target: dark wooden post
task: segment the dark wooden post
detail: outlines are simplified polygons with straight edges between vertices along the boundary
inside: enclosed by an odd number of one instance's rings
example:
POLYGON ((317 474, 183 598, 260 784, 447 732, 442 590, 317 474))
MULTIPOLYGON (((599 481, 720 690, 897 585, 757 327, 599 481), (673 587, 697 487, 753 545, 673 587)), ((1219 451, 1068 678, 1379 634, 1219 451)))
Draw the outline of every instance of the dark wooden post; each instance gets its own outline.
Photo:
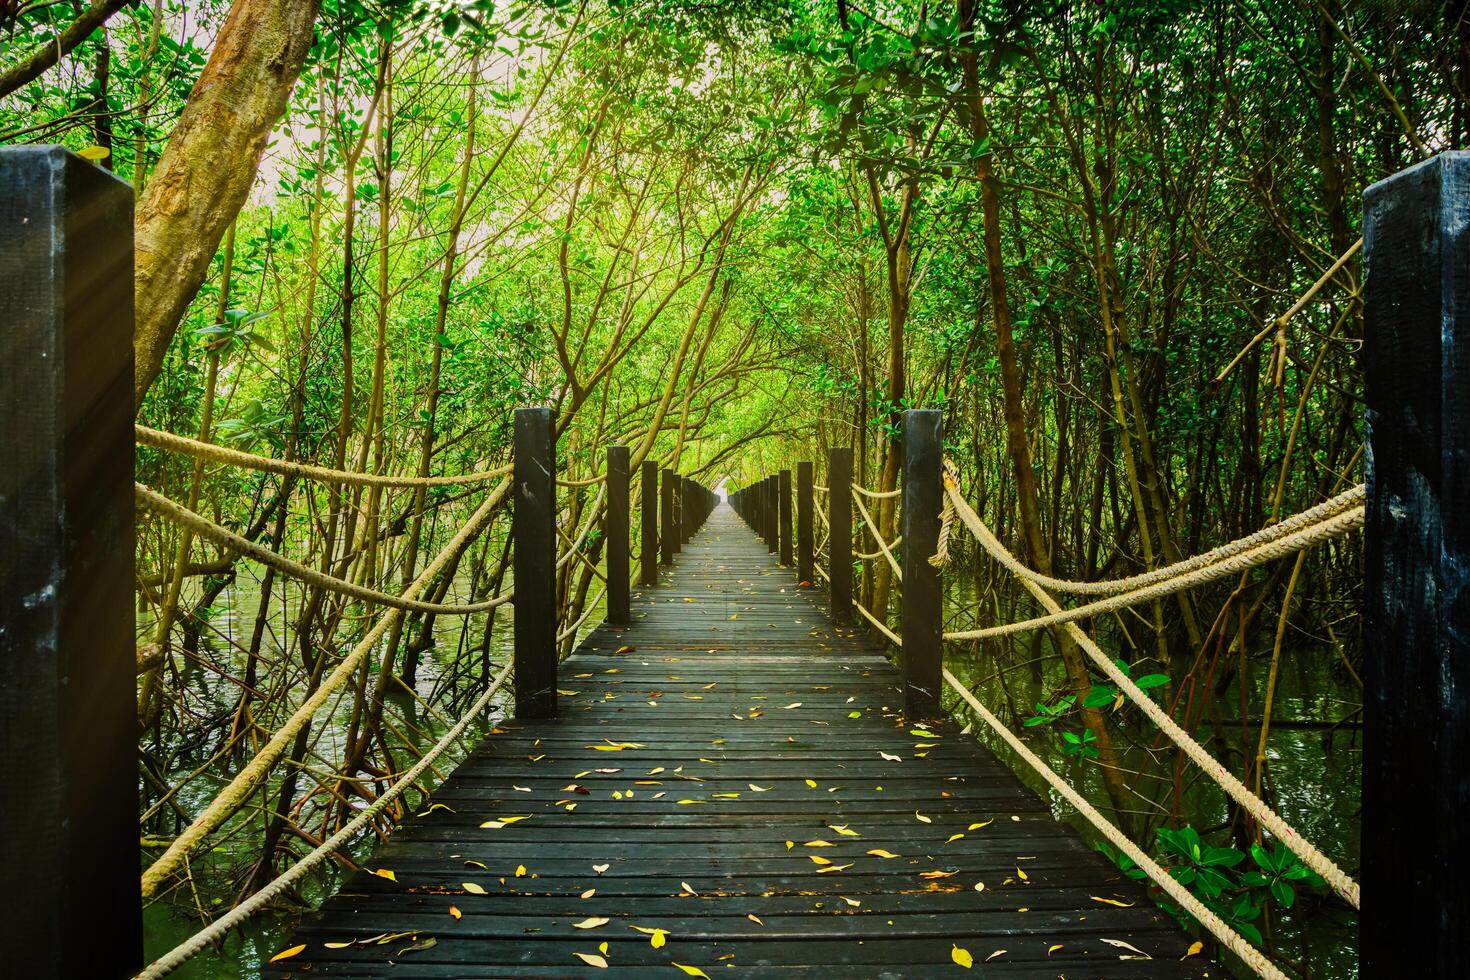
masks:
POLYGON ((777 484, 778 504, 778 528, 780 559, 780 564, 790 567, 793 563, 791 473, 789 469, 784 469, 778 472, 777 484))
POLYGON ((851 447, 833 447, 828 452, 829 561, 830 613, 833 620, 840 624, 850 624, 852 613, 852 516, 850 499, 853 461, 851 447))
POLYGON ((660 498, 660 551, 662 563, 666 565, 672 563, 676 548, 676 537, 674 517, 674 495, 673 491, 674 475, 667 467, 661 470, 660 498))
POLYGON ((906 714, 912 718, 928 718, 940 715, 942 644, 941 572, 928 561, 937 550, 942 502, 942 419, 939 410, 906 410, 903 414, 903 473, 901 523, 902 546, 901 631, 906 714))
POLYGON ((0 807, 0 882, 7 897, 1 928, 11 975, 41 978, 131 976, 142 964, 142 920, 139 888, 134 629, 133 352, 133 195, 127 184, 58 146, 0 147, 0 403, 7 415, 0 448, 0 742, 8 781, 0 807), (104 910, 78 931, 82 897, 104 910))
POLYGON ((629 448, 625 446, 610 446, 607 451, 606 557, 607 585, 606 622, 625 625, 631 621, 630 600, 629 457, 629 448))
POLYGON ((697 527, 698 518, 693 479, 686 477, 682 477, 680 486, 682 498, 681 503, 682 525, 681 540, 685 543, 691 540, 697 527))
POLYGON ((1465 960, 1463 936, 1470 927, 1470 855, 1462 839, 1470 798, 1466 768, 1470 755, 1470 152, 1445 153, 1372 186, 1365 193, 1365 322, 1363 356, 1368 453, 1365 539, 1364 704, 1362 889, 1365 896, 1360 923, 1360 976, 1462 976, 1465 960))
POLYGON ((646 459, 642 462, 640 487, 641 497, 641 586, 651 587, 657 584, 657 573, 659 542, 658 527, 658 466, 653 460, 646 459))
POLYGON ((514 685, 516 718, 543 719, 556 717, 557 634, 555 565, 557 553, 554 524, 556 512, 555 481, 554 420, 552 408, 539 407, 516 409, 514 421, 514 498, 512 527, 514 588, 514 685))
POLYGON ((797 468, 797 577, 799 583, 812 583, 814 574, 813 565, 814 535, 813 516, 813 469, 811 461, 798 461, 797 468))
POLYGON ((769 553, 778 554, 780 546, 779 523, 780 514, 779 507, 778 490, 779 478, 775 473, 766 478, 767 513, 766 520, 766 533, 769 553))

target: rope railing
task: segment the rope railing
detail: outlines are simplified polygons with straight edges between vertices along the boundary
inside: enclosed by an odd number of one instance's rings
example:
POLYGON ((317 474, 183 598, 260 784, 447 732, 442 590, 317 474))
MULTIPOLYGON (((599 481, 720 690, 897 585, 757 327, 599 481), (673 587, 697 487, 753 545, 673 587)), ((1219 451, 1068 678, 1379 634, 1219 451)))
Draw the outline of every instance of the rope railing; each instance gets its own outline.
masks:
POLYGON ((135 424, 135 437, 140 444, 201 460, 281 475, 343 485, 409 488, 474 485, 487 482, 510 473, 513 465, 507 464, 488 470, 452 476, 424 477, 393 476, 346 471, 266 457, 228 448, 135 424))
MULTIPOLYGON (((145 899, 154 897, 167 879, 183 866, 190 852, 245 804, 273 767, 284 756, 296 736, 336 692, 350 680, 386 634, 404 616, 405 609, 389 607, 343 659, 324 678, 268 740, 141 875, 141 891, 145 899)), ((413 602, 488 525, 510 490, 510 479, 498 484, 445 546, 398 598, 413 602)))
POLYGON ((853 599, 852 604, 855 609, 897 647, 902 647, 902 639, 877 617, 857 600, 853 599))
MULTIPOLYGON (((878 547, 879 551, 888 562, 891 567, 896 580, 902 581, 902 569, 889 548, 897 546, 901 540, 901 536, 893 542, 891 546, 883 540, 872 517, 854 486, 853 500, 864 520, 865 525, 878 547)), ((874 553, 870 555, 856 554, 857 558, 876 558, 878 554, 874 553)))
POLYGON ((333 835, 272 880, 269 884, 147 966, 138 976, 138 980, 153 980, 171 973, 195 955, 220 939, 284 893, 311 870, 337 853, 414 784, 445 751, 461 737, 471 721, 487 709, 493 697, 503 686, 511 674, 513 664, 508 662, 465 714, 397 781, 333 835))
MULTIPOLYGON (((143 484, 135 483, 135 497, 144 508, 208 541, 236 554, 250 558, 300 582, 361 601, 402 611, 444 615, 468 615, 494 609, 512 600, 513 589, 485 601, 463 604, 447 604, 422 601, 373 589, 342 579, 288 558, 215 523, 160 494, 143 484)), ((493 492, 503 495, 509 484, 507 480, 493 492)))
MULTIPOLYGON (((1357 910, 1360 903, 1360 886, 1329 858, 1303 837, 1217 760, 1139 687, 1091 638, 1071 621, 1058 620, 1077 644, 1117 688, 1145 714, 1156 726, 1259 824, 1290 849, 1309 868, 1322 877, 1335 892, 1357 910)), ((978 541, 995 538, 955 487, 946 487, 958 517, 978 541)), ((1053 618, 1064 612, 1046 590, 1023 577, 1021 581, 1053 618)), ((1345 533, 1354 525, 1342 519, 1355 513, 1349 512, 1323 521, 1317 528, 1333 528, 1321 532, 1318 541, 1345 533)))
POLYGON ((1084 798, 983 705, 947 668, 942 668, 942 675, 945 681, 1000 738, 1106 838, 1142 870, 1175 902, 1198 921, 1222 944, 1260 976, 1269 980, 1285 980, 1286 975, 1263 954, 1197 898, 1084 798))
POLYGON ((870 499, 893 499, 902 495, 902 488, 898 488, 888 491, 881 491, 871 490, 856 483, 852 483, 851 488, 854 493, 870 499))
POLYGON ((605 484, 607 477, 606 472, 595 476, 583 479, 569 479, 559 478, 555 481, 557 486, 563 488, 581 488, 599 484, 605 484))

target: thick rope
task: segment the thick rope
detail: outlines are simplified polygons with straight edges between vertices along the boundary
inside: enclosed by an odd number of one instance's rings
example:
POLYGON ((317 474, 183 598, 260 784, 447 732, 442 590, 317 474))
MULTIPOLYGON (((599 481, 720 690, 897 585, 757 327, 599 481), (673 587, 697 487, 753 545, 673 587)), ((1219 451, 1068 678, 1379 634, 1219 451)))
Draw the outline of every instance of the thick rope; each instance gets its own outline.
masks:
POLYGON ((897 648, 902 646, 902 639, 860 603, 855 598, 851 603, 857 611, 890 640, 897 648))
MULTIPOLYGON (((891 566, 897 580, 902 581, 902 570, 878 531, 876 523, 869 513, 860 496, 854 493, 852 498, 860 513, 870 533, 883 555, 891 566)), ((895 540, 894 545, 896 546, 899 540, 895 540)))
POLYGON ((206 518, 159 494, 143 484, 135 483, 135 496, 142 506, 199 537, 228 550, 252 559, 298 581, 358 600, 399 610, 444 615, 464 615, 487 611, 510 601, 511 593, 507 592, 489 600, 463 605, 431 603, 374 590, 325 573, 290 559, 210 521, 206 518))
POLYGON ((828 487, 820 485, 813 484, 813 490, 818 493, 829 493, 830 491, 828 487))
POLYGON ((513 466, 509 464, 489 470, 453 476, 429 477, 403 477, 351 472, 292 462, 246 453, 135 424, 135 434, 138 442, 152 447, 202 460, 282 475, 345 485, 407 488, 472 485, 486 482, 510 473, 513 466))
MULTIPOLYGON (((941 522, 935 554, 929 558, 930 565, 937 569, 942 569, 950 563, 949 543, 955 518, 954 506, 947 492, 944 497, 940 518, 941 522)), ((958 488, 959 469, 952 460, 945 458, 942 469, 942 478, 945 489, 958 488)))
POLYGON ((1271 980, 1286 980, 1285 974, 1260 952, 1200 901, 1084 798, 994 716, 948 669, 941 670, 945 680, 984 722, 1104 836, 1141 869, 1175 902, 1192 916, 1259 976, 1271 980))
MULTIPOLYGON (((1360 906, 1360 886, 1330 859, 1304 838, 1217 760, 1155 702, 1084 632, 1071 621, 1063 624, 1070 636, 1088 655, 1106 676, 1132 701, 1197 765, 1230 795, 1252 818, 1297 855, 1305 865, 1322 877, 1340 896, 1356 909, 1360 906)), ((952 495, 960 518, 978 541, 989 532, 963 497, 956 490, 952 495)), ((1049 613, 1057 614, 1063 611, 1049 593, 1031 581, 1022 578, 1022 583, 1049 613)))
POLYGON ((570 636, 574 636, 594 610, 605 594, 607 590, 605 585, 596 597, 586 604, 583 612, 577 621, 557 634, 556 642, 560 643, 570 636))
POLYGON ((499 672, 490 686, 448 732, 401 778, 333 835, 249 898, 150 964, 137 976, 139 980, 153 980, 171 973, 189 959, 224 936, 284 892, 309 871, 335 854, 422 776, 440 755, 459 739, 471 721, 482 713, 510 675, 513 663, 508 662, 499 672))
POLYGON ((575 480, 558 478, 555 482, 557 487, 570 488, 576 488, 585 487, 606 482, 607 477, 606 473, 604 473, 587 479, 575 480))
MULTIPOLYGON (((1325 519, 1361 506, 1365 499, 1365 486, 1360 484, 1343 493, 1268 527, 1236 540, 1168 566, 1125 578, 1093 582, 1064 580, 1041 574, 1024 565, 991 534, 979 541, 1002 566, 1013 574, 1055 592, 1105 595, 1136 590, 1206 566, 1210 566, 1240 553, 1287 537, 1305 528, 1319 524, 1325 519)), ((946 490, 953 494, 958 488, 946 479, 946 490)))
MULTIPOLYGON (((567 550, 559 557, 555 564, 555 569, 559 571, 569 562, 578 555, 588 535, 595 524, 606 492, 606 487, 602 485, 593 501, 583 513, 591 515, 591 519, 586 522, 577 538, 568 544, 567 550)), ((565 539, 565 533, 561 535, 565 539)))
POLYGON ((893 490, 885 492, 870 490, 858 484, 852 483, 850 489, 855 493, 871 499, 892 499, 900 496, 902 492, 902 488, 897 488, 893 490))
MULTIPOLYGON (((884 552, 880 549, 875 551, 866 553, 859 552, 852 554, 855 559, 869 560, 876 559, 883 556, 884 552)), ((897 548, 902 542, 902 536, 899 536, 889 543, 889 548, 897 548)))
MULTIPOLYGON (((194 820, 142 874, 141 890, 144 900, 153 897, 168 878, 182 866, 188 854, 209 834, 220 826, 243 805, 287 750, 300 730, 315 716, 330 696, 349 681, 389 629, 402 618, 404 610, 391 608, 384 612, 358 643, 321 682, 260 750, 215 797, 194 820)), ((402 598, 411 599, 420 594, 469 544, 487 526, 509 490, 511 481, 506 480, 496 486, 451 540, 406 589, 402 598)))
MULTIPOLYGON (((944 633, 945 640, 975 640, 1025 632, 1091 617, 1138 605, 1179 592, 1188 590, 1291 555, 1361 527, 1364 522, 1364 509, 1357 507, 1279 539, 1203 568, 1176 576, 1148 587, 1039 617, 980 629, 944 633)), ((981 541, 988 551, 992 545, 981 541)))

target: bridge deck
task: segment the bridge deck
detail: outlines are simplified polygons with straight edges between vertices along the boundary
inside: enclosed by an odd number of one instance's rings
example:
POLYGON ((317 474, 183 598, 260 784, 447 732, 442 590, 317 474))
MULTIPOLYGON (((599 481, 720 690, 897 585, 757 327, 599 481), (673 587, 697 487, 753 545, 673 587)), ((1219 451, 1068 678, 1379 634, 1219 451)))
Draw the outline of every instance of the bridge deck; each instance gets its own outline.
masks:
POLYGON ((971 953, 976 974, 997 976, 1142 977, 1224 975, 1219 965, 1185 955, 1193 940, 1069 828, 1052 820, 1048 806, 973 739, 945 726, 925 735, 898 721, 899 674, 858 631, 833 628, 815 593, 802 589, 727 506, 720 506, 656 588, 635 597, 634 626, 598 628, 562 666, 559 720, 503 724, 449 777, 420 816, 406 824, 367 866, 392 872, 397 881, 360 871, 295 932, 306 951, 266 969, 269 976, 681 976, 677 963, 711 975, 889 977, 955 974, 954 945, 971 953), (632 926, 667 931, 661 948, 632 926), (584 963, 576 954, 605 958, 608 970, 584 963), (524 818, 497 828, 482 823, 512 817, 524 818))

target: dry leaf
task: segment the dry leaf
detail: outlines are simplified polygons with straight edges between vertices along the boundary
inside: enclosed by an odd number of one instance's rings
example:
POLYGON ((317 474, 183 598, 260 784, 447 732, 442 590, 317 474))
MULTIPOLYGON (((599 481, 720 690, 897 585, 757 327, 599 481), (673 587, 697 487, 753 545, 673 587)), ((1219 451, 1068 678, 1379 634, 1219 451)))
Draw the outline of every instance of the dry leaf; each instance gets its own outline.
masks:
POLYGON ((675 962, 671 964, 678 968, 690 977, 703 978, 703 980, 711 980, 708 976, 702 969, 692 966, 688 966, 675 962))
POLYGON ((305 944, 301 944, 282 951, 273 956, 269 961, 272 963, 291 958, 299 954, 307 948, 305 944))
POLYGON ((1122 908, 1129 908, 1134 906, 1134 903, 1126 902, 1120 900, 1098 896, 1089 896, 1095 901, 1122 908))
POLYGON ((875 848, 864 852, 869 855, 887 859, 897 858, 901 855, 896 854, 885 849, 875 848))
POLYGON ((969 969, 973 967, 973 956, 968 950, 952 944, 951 958, 954 963, 964 968, 969 969))
POLYGON ((1006 949, 997 949, 987 956, 984 962, 988 962, 1000 956, 1004 955, 1007 951, 1006 949))
POLYGON ((588 888, 580 894, 580 899, 591 899, 596 893, 596 888, 588 888))
POLYGON ((462 882, 461 885, 464 891, 471 894, 482 895, 486 894, 486 890, 478 884, 473 882, 462 882))
POLYGON ((1063 949, 1063 944, 1056 944, 1049 947, 1047 951, 1047 955, 1049 956, 1056 951, 1063 949))
POLYGON ((1196 941, 1190 945, 1185 954, 1181 959, 1200 954, 1203 951, 1204 945, 1201 941, 1196 941))
POLYGON ((608 864, 601 864, 599 865, 593 865, 593 870, 600 875, 609 869, 610 865, 608 864))
POLYGON ((832 864, 832 861, 820 855, 808 855, 809 859, 814 863, 820 866, 828 866, 832 864))
POLYGON ((608 962, 604 957, 596 954, 589 954, 578 952, 572 954, 588 965, 600 969, 608 969, 608 962))
POLYGON ((746 918, 751 921, 758 925, 764 926, 763 921, 757 916, 753 914, 747 914, 746 918))
POLYGON ((929 817, 915 810, 915 816, 918 821, 927 824, 932 824, 932 819, 929 817))
POLYGON ((589 917, 581 921, 571 925, 574 928, 586 930, 600 927, 608 923, 610 919, 603 917, 589 917))
POLYGON ((450 905, 448 909, 448 914, 455 919, 458 920, 462 919, 463 913, 455 905, 450 905))
POLYGON ((1124 955, 1120 955, 1120 959, 1132 959, 1136 958, 1149 959, 1153 959, 1150 955, 1130 944, 1120 940, 1099 937, 1100 941, 1121 949, 1128 950, 1137 955, 1136 957, 1124 955))
POLYGON ((376 876, 392 881, 396 882, 396 875, 392 870, 386 869, 378 869, 371 872, 376 876))
POLYGON ((903 762, 901 756, 895 755, 879 751, 879 756, 888 761, 899 762, 903 762))
POLYGON ((697 891, 694 889, 686 882, 681 881, 681 887, 685 893, 694 896, 698 895, 697 891))
POLYGON ((754 792, 765 792, 770 790, 770 787, 762 787, 752 783, 747 785, 749 785, 749 789, 754 792))
POLYGON ((515 878, 524 877, 527 873, 527 868, 523 865, 518 865, 515 871, 515 878))

